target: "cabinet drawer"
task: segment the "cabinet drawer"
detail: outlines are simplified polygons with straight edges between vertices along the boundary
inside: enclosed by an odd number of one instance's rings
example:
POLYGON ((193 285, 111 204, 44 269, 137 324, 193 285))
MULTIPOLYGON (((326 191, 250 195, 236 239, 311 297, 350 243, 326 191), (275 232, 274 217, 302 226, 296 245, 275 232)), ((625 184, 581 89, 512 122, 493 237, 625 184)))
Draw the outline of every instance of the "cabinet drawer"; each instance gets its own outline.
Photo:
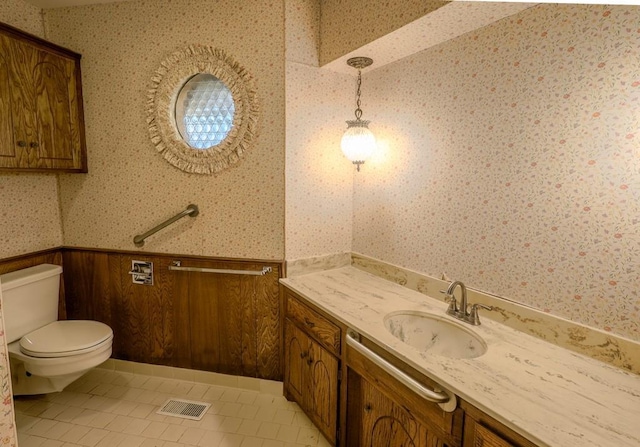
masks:
POLYGON ((287 293, 287 316, 292 320, 299 324, 305 331, 333 353, 340 356, 340 328, 315 311, 304 304, 293 295, 287 293))
POLYGON ((513 444, 512 444, 496 434, 479 424, 475 424, 475 438, 474 447, 517 447, 513 444))

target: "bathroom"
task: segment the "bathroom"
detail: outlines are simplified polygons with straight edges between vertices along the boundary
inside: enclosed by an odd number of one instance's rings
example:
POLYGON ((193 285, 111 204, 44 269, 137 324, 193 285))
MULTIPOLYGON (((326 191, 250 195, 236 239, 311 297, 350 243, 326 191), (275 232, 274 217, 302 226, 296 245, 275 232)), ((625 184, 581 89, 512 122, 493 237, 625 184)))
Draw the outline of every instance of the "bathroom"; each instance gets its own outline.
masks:
MULTIPOLYGON (((138 251, 131 239, 191 203, 198 203, 201 213, 149 239, 142 251, 217 258, 290 261, 352 252, 434 277, 464 280, 467 285, 638 343, 640 339, 640 298, 638 294, 640 175, 640 64, 639 6, 535 5, 483 28, 420 51, 409 49, 406 57, 376 70, 376 63, 363 71, 362 108, 379 143, 379 151, 357 171, 340 153, 339 141, 354 110, 354 74, 345 67, 334 71, 319 67, 423 16, 419 1, 403 5, 404 11, 384 11, 382 3, 353 1, 346 12, 338 1, 249 2, 188 0, 133 1, 44 10, 23 0, 5 0, 0 7, 1 21, 81 53, 89 173, 85 174, 0 173, 2 243, 0 260, 59 247, 138 251), (146 119, 146 95, 153 72, 167 54, 196 42, 225 49, 255 76, 263 114, 257 141, 238 165, 215 176, 186 175, 162 159, 149 140, 146 119)), ((460 27, 455 20, 440 26, 446 30, 460 27)))

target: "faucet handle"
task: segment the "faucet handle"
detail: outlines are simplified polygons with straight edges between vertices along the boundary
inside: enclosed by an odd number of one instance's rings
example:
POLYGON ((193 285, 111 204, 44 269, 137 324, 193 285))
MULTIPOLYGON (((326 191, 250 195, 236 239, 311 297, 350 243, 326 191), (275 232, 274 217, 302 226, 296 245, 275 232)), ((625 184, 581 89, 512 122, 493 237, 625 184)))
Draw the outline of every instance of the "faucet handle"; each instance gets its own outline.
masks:
POLYGON ((493 310, 493 306, 488 306, 480 303, 476 303, 471 305, 471 309, 470 312, 468 316, 468 322, 473 325, 478 325, 482 324, 480 322, 478 310, 480 308, 491 311, 493 310))

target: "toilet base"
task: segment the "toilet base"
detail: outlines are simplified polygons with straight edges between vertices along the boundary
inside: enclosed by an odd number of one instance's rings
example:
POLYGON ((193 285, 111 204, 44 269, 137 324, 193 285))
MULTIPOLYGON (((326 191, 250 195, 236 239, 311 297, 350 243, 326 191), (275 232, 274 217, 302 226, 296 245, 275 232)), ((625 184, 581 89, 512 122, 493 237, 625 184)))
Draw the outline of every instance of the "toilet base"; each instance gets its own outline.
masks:
POLYGON ((30 374, 26 371, 24 363, 19 361, 10 360, 11 377, 13 396, 26 395, 31 395, 44 394, 61 391, 67 386, 85 374, 88 370, 62 376, 52 377, 43 377, 30 374))

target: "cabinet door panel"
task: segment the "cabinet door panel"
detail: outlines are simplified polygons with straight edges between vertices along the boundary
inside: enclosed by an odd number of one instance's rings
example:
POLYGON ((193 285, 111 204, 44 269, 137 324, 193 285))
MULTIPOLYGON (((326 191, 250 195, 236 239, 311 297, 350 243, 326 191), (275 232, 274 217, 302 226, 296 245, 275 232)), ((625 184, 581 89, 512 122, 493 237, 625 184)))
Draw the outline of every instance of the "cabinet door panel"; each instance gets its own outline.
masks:
POLYGON ((338 399, 338 372, 339 368, 337 359, 325 349, 314 341, 309 339, 310 343, 309 360, 308 359, 310 379, 309 383, 310 387, 308 394, 311 400, 310 406, 314 421, 318 424, 318 428, 323 432, 330 442, 335 443, 336 439, 338 399))
POLYGON ((33 68, 32 75, 35 100, 35 110, 38 140, 31 143, 37 143, 38 167, 73 167, 73 141, 71 129, 72 116, 69 90, 73 77, 73 62, 43 51, 37 51, 37 62, 33 68))
POLYGON ((305 392, 305 374, 307 370, 307 363, 309 344, 309 338, 290 322, 286 319, 285 326, 285 356, 286 362, 285 385, 285 389, 291 396, 304 410, 305 404, 304 400, 305 392))
POLYGON ((33 66, 35 55, 33 48, 29 45, 21 42, 3 37, 3 52, 6 56, 9 67, 9 72, 11 85, 10 94, 14 149, 16 158, 13 163, 17 168, 28 168, 35 160, 36 155, 35 151, 29 151, 29 143, 36 140, 37 133, 33 111, 34 97, 33 99, 31 71, 29 67, 33 66))
POLYGON ((380 392, 367 381, 362 381, 363 410, 362 417, 362 445, 368 447, 386 447, 391 446, 416 447, 420 445, 422 427, 412 416, 380 392))
POLYGON ((0 160, 1 166, 10 167, 16 167, 16 152, 13 131, 13 127, 11 97, 11 82, 9 61, 7 60, 5 47, 8 43, 6 38, 0 35, 0 160))

